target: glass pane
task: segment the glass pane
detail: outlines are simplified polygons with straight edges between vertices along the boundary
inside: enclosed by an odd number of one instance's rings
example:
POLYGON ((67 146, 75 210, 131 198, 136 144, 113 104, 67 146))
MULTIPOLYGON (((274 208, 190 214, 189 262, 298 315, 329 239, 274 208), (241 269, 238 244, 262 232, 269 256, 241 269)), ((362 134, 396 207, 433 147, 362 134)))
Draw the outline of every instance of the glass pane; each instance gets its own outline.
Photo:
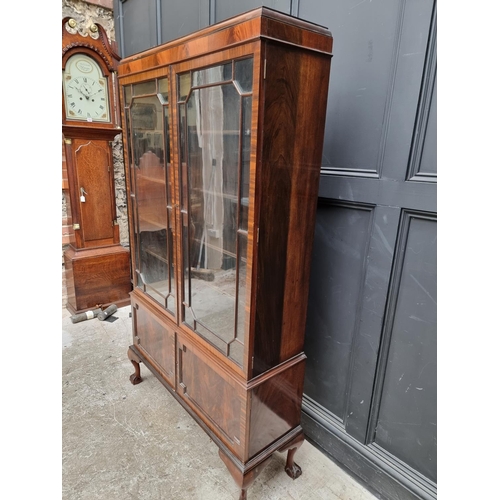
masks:
MULTIPOLYGON (((169 108, 165 105, 163 109, 164 113, 164 140, 165 158, 167 171, 166 176, 167 179, 171 179, 171 159, 170 144, 169 121, 169 108)), ((172 198, 173 194, 171 191, 172 187, 169 183, 167 191, 167 205, 170 206, 172 205, 172 198)))
POLYGON ((127 107, 130 105, 132 94, 132 90, 130 85, 123 87, 124 99, 125 106, 127 107))
POLYGON ((179 97, 178 101, 180 102, 184 102, 185 101, 190 89, 190 83, 191 78, 190 73, 186 73, 178 76, 178 93, 179 97))
POLYGON ((187 181, 188 183, 186 158, 187 154, 186 150, 187 146, 186 132, 187 128, 186 123, 186 104, 179 104, 179 123, 180 151, 181 169, 180 176, 181 174, 180 200, 181 209, 187 211, 187 192, 188 190, 187 181))
MULTIPOLYGON (((246 272, 241 273, 241 284, 237 284, 237 262, 246 261, 237 247, 238 207, 242 141, 240 110, 242 106, 241 98, 234 85, 230 83, 192 90, 187 101, 185 117, 186 121, 186 145, 188 192, 188 208, 183 226, 185 247, 184 264, 186 282, 185 283, 186 321, 199 333, 226 354, 237 356, 240 365, 242 349, 233 342, 236 335, 236 288, 242 288, 243 311, 245 306, 246 272)), ((223 66, 210 69, 219 73, 219 78, 211 76, 215 82, 224 78, 223 66)), ((238 331, 244 339, 244 311, 243 325, 238 331)), ((242 238, 246 242, 246 234, 242 238)))
POLYGON ((152 94, 156 94, 156 82, 157 81, 153 80, 151 81, 145 82, 133 85, 133 95, 136 96, 152 94))
POLYGON ((228 63, 223 65, 217 66, 196 71, 193 72, 193 87, 205 85, 224 82, 232 79, 232 63, 228 63))
POLYGON ((235 62, 235 81, 239 88, 242 93, 247 93, 252 91, 253 75, 253 58, 249 58, 241 60, 235 62))
POLYGON ((238 299, 237 324, 236 337, 242 341, 244 340, 246 313, 246 297, 247 275, 247 268, 246 264, 247 260, 247 239, 246 235, 240 233, 238 236, 239 253, 238 262, 238 299))
POLYGON ((176 305, 175 295, 172 294, 168 296, 167 301, 167 309, 173 313, 175 317, 176 305))
POLYGON ((238 365, 242 366, 243 362, 244 346, 240 341, 235 339, 229 346, 229 357, 235 361, 238 365))
POLYGON ((159 96, 161 102, 166 103, 168 103, 168 78, 165 78, 158 80, 158 98, 159 96))
POLYGON ((184 321, 193 329, 195 329, 195 321, 192 309, 191 308, 191 267, 185 264, 189 262, 189 229, 187 229, 187 223, 188 217, 187 213, 182 213, 183 227, 183 262, 185 263, 184 268, 184 300, 185 310, 184 321))
POLYGON ((171 207, 167 207, 167 166, 165 160, 165 146, 168 142, 168 109, 162 106, 156 95, 150 97, 134 98, 130 107, 131 134, 133 157, 133 173, 135 180, 135 202, 137 209, 136 236, 138 282, 145 292, 173 313, 175 309, 172 298, 175 294, 175 282, 173 276, 173 215, 171 207))
MULTIPOLYGON (((137 210, 137 206, 135 194, 136 191, 135 186, 134 168, 132 167, 133 159, 132 153, 133 147, 132 142, 132 131, 131 127, 130 110, 125 108, 125 125, 127 133, 127 152, 129 160, 131 164, 131 183, 130 188, 131 194, 131 198, 130 214, 133 214, 134 228, 133 232, 130 236, 134 241, 134 262, 137 264, 134 270, 136 287, 142 287, 143 284, 140 275, 139 269, 138 269, 140 260, 139 255, 139 249, 137 225, 136 220, 137 210)), ((125 88, 124 94, 126 95, 126 90, 132 91, 130 86, 125 88)))
POLYGON ((251 122, 252 96, 242 98, 243 103, 242 108, 242 136, 241 159, 240 197, 240 205, 239 228, 248 231, 248 217, 249 195, 250 158, 250 148, 251 122))
POLYGON ((252 95, 242 96, 252 91, 253 58, 242 60, 178 75, 179 128, 181 164, 180 169, 182 191, 181 200, 184 280, 183 321, 241 366, 243 359, 247 297, 246 263, 250 172, 250 154, 252 95), (233 75, 238 81, 231 82, 233 75))

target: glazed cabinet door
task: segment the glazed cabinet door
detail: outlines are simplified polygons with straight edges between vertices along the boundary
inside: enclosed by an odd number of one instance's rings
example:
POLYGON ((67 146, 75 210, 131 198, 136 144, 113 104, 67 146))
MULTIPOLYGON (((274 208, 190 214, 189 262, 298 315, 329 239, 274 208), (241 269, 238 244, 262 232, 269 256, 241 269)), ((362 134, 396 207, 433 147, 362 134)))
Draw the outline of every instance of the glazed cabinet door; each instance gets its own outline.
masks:
POLYGON ((169 82, 167 77, 160 77, 139 83, 125 86, 123 90, 125 119, 127 128, 129 166, 129 181, 132 218, 131 237, 133 241, 133 271, 134 287, 140 289, 166 309, 172 317, 176 317, 175 235, 175 211, 174 176, 170 158, 170 137, 169 128, 170 114, 168 89, 169 82))
POLYGON ((212 62, 208 59, 180 64, 173 67, 179 152, 177 161, 180 184, 180 235, 182 243, 182 264, 183 274, 181 286, 180 324, 202 337, 243 369, 246 355, 245 344, 248 321, 251 270, 250 266, 249 233, 254 228, 248 214, 253 212, 253 194, 251 174, 252 122, 255 101, 254 82, 254 56, 248 49, 242 48, 234 55, 226 52, 225 59, 212 62))

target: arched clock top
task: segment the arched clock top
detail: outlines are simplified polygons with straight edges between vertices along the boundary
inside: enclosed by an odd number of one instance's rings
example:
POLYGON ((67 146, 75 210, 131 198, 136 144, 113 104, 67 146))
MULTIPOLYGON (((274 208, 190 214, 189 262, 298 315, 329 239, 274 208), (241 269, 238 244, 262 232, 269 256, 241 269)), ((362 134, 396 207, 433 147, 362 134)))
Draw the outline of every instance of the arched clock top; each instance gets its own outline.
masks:
POLYGON ((119 56, 114 49, 108 38, 104 28, 99 23, 93 23, 88 26, 83 26, 74 19, 66 16, 62 21, 62 50, 63 66, 71 53, 83 49, 87 49, 95 53, 107 68, 109 72, 116 71, 117 65, 120 60, 119 56))

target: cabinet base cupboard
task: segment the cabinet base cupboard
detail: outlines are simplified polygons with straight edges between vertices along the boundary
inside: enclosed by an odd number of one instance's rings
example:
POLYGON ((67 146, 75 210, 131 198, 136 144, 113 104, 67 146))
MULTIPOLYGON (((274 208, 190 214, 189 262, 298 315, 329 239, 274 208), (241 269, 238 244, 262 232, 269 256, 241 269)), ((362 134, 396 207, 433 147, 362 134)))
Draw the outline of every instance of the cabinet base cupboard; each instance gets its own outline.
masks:
POLYGON ((241 490, 240 499, 274 452, 288 452, 285 471, 295 480, 302 472, 293 457, 305 438, 300 424, 303 384, 306 358, 303 351, 309 277, 333 40, 326 28, 262 7, 120 61, 118 72, 122 106, 134 284, 131 294, 133 338, 128 354, 134 368, 131 383, 141 382, 140 362, 154 374, 219 447, 219 455, 241 490))

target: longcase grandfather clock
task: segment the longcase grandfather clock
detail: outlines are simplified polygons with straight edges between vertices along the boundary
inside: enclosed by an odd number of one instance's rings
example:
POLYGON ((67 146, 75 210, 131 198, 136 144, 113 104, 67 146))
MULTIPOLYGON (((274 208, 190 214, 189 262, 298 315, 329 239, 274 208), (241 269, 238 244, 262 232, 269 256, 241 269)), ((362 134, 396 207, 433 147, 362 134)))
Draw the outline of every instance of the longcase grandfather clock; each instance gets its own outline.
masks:
POLYGON ((112 144, 117 135, 121 134, 115 73, 119 57, 112 48, 102 27, 96 24, 91 25, 89 32, 82 35, 74 19, 64 18, 62 29, 62 129, 67 163, 72 232, 69 246, 64 255, 68 292, 67 307, 73 314, 113 303, 120 307, 130 303, 131 280, 130 271, 130 251, 121 244, 116 212, 112 144))

